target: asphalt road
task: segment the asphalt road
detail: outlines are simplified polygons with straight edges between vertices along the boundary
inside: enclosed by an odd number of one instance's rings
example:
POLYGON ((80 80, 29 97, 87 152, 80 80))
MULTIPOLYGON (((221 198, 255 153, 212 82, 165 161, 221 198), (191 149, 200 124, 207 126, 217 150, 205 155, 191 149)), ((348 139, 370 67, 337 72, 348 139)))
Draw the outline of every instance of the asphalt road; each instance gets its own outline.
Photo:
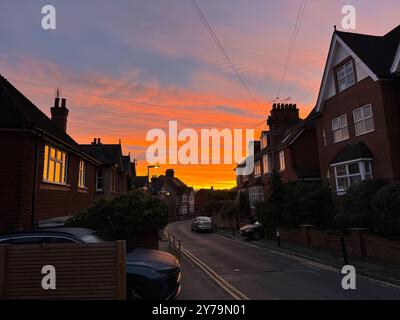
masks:
MULTIPOLYGON (((357 276, 357 290, 344 290, 341 285, 343 276, 340 271, 330 267, 303 260, 296 257, 265 248, 257 246, 245 241, 232 240, 216 234, 202 233, 195 233, 190 231, 190 222, 185 221, 172 224, 167 227, 167 231, 182 241, 183 247, 213 270, 226 281, 250 299, 261 300, 288 299, 400 299, 400 288, 359 276, 357 276)), ((194 273, 203 272, 195 269, 193 264, 185 258, 186 262, 182 264, 182 272, 186 275, 186 279, 190 279, 191 275, 197 281, 183 281, 185 295, 180 298, 189 299, 206 299, 215 293, 210 281, 210 277, 203 275, 203 279, 194 273), (202 297, 208 290, 208 296, 202 297), (197 293, 192 296, 191 292, 197 293)))

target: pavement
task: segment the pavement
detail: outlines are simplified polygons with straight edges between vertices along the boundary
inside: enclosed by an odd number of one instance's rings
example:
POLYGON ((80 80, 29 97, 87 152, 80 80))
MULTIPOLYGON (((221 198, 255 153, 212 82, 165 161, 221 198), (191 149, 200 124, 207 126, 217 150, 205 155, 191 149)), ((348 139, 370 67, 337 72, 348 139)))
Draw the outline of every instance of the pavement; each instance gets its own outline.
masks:
MULTIPOLYGON (((400 299, 400 287, 396 283, 369 277, 357 273, 357 290, 344 290, 341 285, 344 276, 341 272, 342 262, 336 258, 329 262, 322 256, 315 257, 310 254, 296 252, 293 247, 286 246, 279 248, 271 243, 256 243, 245 241, 237 237, 233 239, 228 235, 222 236, 218 234, 198 233, 190 232, 190 221, 173 223, 166 228, 168 232, 176 236, 182 243, 183 248, 188 252, 188 256, 182 256, 181 262, 182 268, 182 293, 179 299, 186 300, 216 300, 235 299, 229 286, 249 299, 257 300, 318 299, 340 300, 357 299, 383 299, 387 300, 400 299)), ((163 242, 163 246, 168 246, 167 242, 163 242)))
MULTIPOLYGON (((336 252, 314 247, 308 247, 300 244, 290 243, 282 241, 279 247, 275 240, 262 239, 257 241, 250 241, 244 238, 236 231, 234 235, 231 230, 226 230, 223 232, 218 232, 217 234, 236 241, 248 242, 255 245, 292 254, 299 257, 328 265, 337 268, 341 268, 344 264, 342 256, 336 252)), ((398 265, 393 265, 376 261, 369 261, 355 257, 349 257, 349 264, 355 266, 358 273, 374 279, 392 283, 392 284, 400 286, 400 269, 398 265)))

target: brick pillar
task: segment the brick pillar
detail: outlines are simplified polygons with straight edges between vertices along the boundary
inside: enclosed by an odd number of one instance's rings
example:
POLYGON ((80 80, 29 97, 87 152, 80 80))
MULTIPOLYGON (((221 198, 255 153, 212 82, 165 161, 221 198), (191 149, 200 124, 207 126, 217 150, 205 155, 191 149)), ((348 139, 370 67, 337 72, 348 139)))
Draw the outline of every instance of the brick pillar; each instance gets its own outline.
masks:
POLYGON ((312 225, 300 225, 300 228, 303 240, 303 243, 307 245, 308 246, 310 246, 310 230, 311 230, 316 226, 312 225))
POLYGON ((350 245, 351 253, 354 255, 361 257, 365 257, 365 250, 363 241, 362 236, 362 234, 367 232, 368 230, 369 229, 361 228, 351 228, 349 229, 350 233, 350 245))

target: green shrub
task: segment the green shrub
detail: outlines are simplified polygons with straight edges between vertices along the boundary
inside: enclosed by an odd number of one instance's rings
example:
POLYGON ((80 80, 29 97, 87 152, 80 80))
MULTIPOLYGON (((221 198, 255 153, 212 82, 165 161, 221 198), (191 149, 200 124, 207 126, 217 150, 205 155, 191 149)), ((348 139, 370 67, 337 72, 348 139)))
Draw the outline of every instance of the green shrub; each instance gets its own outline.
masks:
POLYGON ((85 227, 108 233, 116 239, 130 239, 145 233, 157 231, 165 226, 168 221, 167 208, 164 202, 149 194, 141 191, 136 190, 110 200, 102 200, 98 201, 91 207, 79 213, 67 221, 66 225, 73 226, 85 227))
POLYGON ((396 239, 400 238, 400 182, 398 182, 381 188, 373 198, 372 201, 372 206, 374 210, 374 213, 372 217, 373 225, 373 231, 377 234, 390 239, 396 239))
POLYGON ((311 190, 299 198, 299 214, 301 218, 301 224, 312 224, 318 226, 322 228, 328 228, 332 226, 333 217, 332 210, 333 206, 332 197, 331 193, 328 187, 324 185, 314 185, 314 189, 311 190))
POLYGON ((347 191, 347 193, 341 197, 341 212, 336 216, 336 220, 340 225, 346 229, 349 228, 366 228, 373 229, 373 223, 374 212, 372 206, 372 198, 379 190, 387 184, 387 182, 383 180, 367 180, 356 184, 351 185, 347 191))
POLYGON ((332 210, 333 204, 330 190, 325 186, 318 183, 301 182, 285 186, 285 197, 283 207, 283 221, 286 227, 296 227, 301 224, 312 224, 324 227, 329 227, 332 222, 332 210))
POLYGON ((265 231, 268 238, 272 238, 274 235, 278 227, 282 225, 282 206, 278 203, 267 200, 262 202, 258 202, 256 205, 256 211, 258 220, 263 226, 265 231))

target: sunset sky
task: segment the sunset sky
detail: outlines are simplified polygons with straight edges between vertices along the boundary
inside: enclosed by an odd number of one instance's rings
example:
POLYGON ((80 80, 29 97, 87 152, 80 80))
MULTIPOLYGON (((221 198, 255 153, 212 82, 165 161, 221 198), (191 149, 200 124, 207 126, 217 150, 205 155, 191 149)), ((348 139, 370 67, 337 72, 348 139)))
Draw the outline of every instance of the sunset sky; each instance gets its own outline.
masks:
MULTIPOLYGON (((151 143, 145 140, 147 131, 154 128, 166 129, 170 120, 177 120, 179 129, 238 128, 255 127, 258 132, 265 127, 259 123, 268 116, 272 99, 276 98, 301 0, 196 0, 245 82, 254 94, 257 104, 224 59, 188 0, 144 0, 26 1, 2 0, 0 6, 0 72, 48 116, 53 102, 56 87, 60 87, 70 110, 67 132, 79 143, 88 143, 98 136, 105 143, 117 143, 121 138, 124 152, 138 161, 138 174, 146 175, 146 149, 151 143), (54 5, 57 11, 57 30, 45 31, 41 28, 41 8, 48 3, 54 5)), ((357 32, 382 35, 400 24, 400 0, 365 1, 308 0, 294 50, 280 96, 296 101, 311 92, 299 105, 302 117, 306 116, 315 103, 334 25, 341 29, 342 6, 350 4, 357 8, 357 32)), ((229 188, 235 185, 234 165, 199 165, 193 166, 165 165, 153 170, 150 174, 163 174, 167 167, 174 167, 177 176, 189 185, 199 188, 204 187, 229 188)))

